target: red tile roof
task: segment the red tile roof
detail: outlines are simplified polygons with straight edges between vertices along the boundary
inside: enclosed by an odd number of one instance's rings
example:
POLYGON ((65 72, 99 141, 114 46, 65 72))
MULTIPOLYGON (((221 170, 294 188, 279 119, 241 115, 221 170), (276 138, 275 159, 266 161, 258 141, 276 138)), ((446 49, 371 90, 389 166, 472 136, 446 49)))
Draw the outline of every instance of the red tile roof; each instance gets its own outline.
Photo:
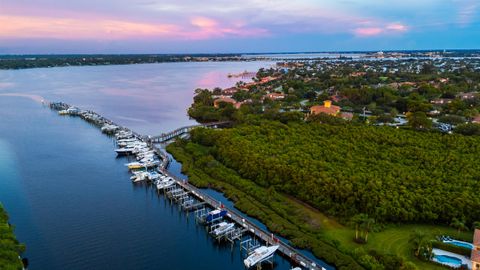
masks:
POLYGON ((331 105, 331 101, 325 101, 325 104, 323 105, 316 105, 311 107, 310 109, 310 113, 312 114, 316 114, 323 113, 331 115, 337 115, 340 111, 341 108, 339 106, 331 105))
POLYGON ((478 115, 474 117, 472 121, 472 123, 480 123, 480 115, 478 115))
POLYGON ((472 263, 473 262, 480 263, 480 251, 478 250, 473 250, 471 256, 472 263))
POLYGON ((235 103, 237 102, 233 99, 229 97, 221 97, 219 98, 214 100, 214 107, 218 108, 220 103, 222 102, 234 104, 233 105, 237 104, 235 103))
POLYGON ((473 243, 475 246, 479 246, 480 248, 480 229, 475 229, 473 243))

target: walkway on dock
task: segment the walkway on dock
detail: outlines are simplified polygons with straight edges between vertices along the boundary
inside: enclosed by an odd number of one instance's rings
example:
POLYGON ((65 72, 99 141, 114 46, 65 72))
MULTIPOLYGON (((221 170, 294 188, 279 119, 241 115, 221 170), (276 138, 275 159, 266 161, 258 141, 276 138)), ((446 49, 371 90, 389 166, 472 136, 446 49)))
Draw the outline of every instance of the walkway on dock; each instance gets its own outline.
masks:
POLYGON ((162 143, 170 140, 176 137, 180 136, 189 132, 194 128, 199 127, 207 127, 211 128, 212 127, 214 128, 231 124, 231 121, 217 121, 219 122, 214 122, 201 124, 186 126, 176 129, 170 132, 161 134, 161 135, 150 137, 149 140, 153 143, 162 143))

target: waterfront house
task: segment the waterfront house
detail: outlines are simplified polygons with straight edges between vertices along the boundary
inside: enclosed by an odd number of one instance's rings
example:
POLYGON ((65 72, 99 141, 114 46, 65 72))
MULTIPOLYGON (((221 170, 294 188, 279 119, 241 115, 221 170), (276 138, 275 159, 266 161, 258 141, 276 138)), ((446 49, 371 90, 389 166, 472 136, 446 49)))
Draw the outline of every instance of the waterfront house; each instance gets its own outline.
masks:
POLYGON ((474 247, 471 254, 472 268, 472 270, 480 270, 480 229, 475 229, 473 243, 474 247))

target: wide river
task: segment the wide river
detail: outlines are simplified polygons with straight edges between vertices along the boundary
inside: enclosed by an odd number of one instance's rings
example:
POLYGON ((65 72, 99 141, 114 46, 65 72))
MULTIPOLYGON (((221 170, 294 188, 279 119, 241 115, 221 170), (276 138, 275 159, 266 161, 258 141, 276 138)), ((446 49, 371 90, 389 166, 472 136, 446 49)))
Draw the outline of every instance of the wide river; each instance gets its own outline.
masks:
MULTIPOLYGON (((9 213, 18 238, 28 247, 25 255, 30 260, 30 270, 86 269, 244 269, 238 245, 231 251, 230 246, 216 243, 201 226, 196 224, 192 215, 188 216, 166 201, 149 186, 132 184, 124 164, 127 160, 116 158, 113 139, 101 134, 98 129, 78 118, 62 117, 41 105, 40 100, 64 101, 86 109, 92 109, 119 123, 144 134, 158 134, 192 122, 186 115, 186 110, 192 101, 193 92, 196 87, 229 87, 239 79, 227 78, 227 74, 256 70, 260 67, 268 67, 272 63, 262 62, 216 63, 173 63, 142 65, 60 68, 0 71, 0 199, 9 213)), ((290 269, 290 263, 276 255, 276 269, 290 269)), ((178 170, 178 163, 172 168, 178 170)))

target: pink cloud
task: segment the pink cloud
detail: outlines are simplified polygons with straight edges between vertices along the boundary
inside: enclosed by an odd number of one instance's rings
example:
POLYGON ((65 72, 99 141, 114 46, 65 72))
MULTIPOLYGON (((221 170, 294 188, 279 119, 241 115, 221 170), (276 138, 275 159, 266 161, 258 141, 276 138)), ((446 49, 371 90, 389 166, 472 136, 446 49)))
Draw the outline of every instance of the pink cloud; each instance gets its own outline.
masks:
POLYGON ((399 23, 391 23, 393 24, 388 24, 385 29, 395 31, 404 32, 408 30, 407 26, 404 25, 399 23))
POLYGON ((374 27, 370 27, 366 28, 358 28, 354 29, 354 31, 355 35, 360 36, 375 36, 380 34, 384 31, 383 30, 382 28, 374 27))
POLYGON ((148 23, 125 20, 111 19, 100 17, 76 18, 38 17, 15 15, 0 15, 0 38, 51 38, 73 40, 95 39, 112 40, 116 40, 130 38, 162 38, 191 39, 201 39, 218 38, 227 36, 240 37, 260 36, 269 34, 267 30, 258 28, 250 28, 246 25, 233 24, 223 23, 210 18, 202 17, 195 17, 190 20, 190 24, 186 24, 148 23))
POLYGON ((221 22, 210 18, 204 17, 193 17, 190 21, 191 25, 195 27, 195 29, 186 30, 183 34, 184 37, 188 39, 194 39, 199 40, 213 38, 219 38, 229 36, 243 37, 247 37, 264 36, 270 34, 266 29, 251 27, 242 22, 236 21, 232 23, 226 22, 221 22))
POLYGON ((357 36, 361 37, 365 37, 376 36, 384 34, 393 34, 402 32, 406 32, 409 28, 405 25, 400 23, 391 23, 384 26, 368 27, 361 27, 353 29, 353 33, 357 36))
POLYGON ((119 39, 131 37, 172 36, 179 30, 178 26, 170 24, 154 24, 98 18, 83 19, 69 18, 33 17, 16 16, 0 15, 0 38, 54 38, 78 40, 95 38, 110 39, 119 39))

